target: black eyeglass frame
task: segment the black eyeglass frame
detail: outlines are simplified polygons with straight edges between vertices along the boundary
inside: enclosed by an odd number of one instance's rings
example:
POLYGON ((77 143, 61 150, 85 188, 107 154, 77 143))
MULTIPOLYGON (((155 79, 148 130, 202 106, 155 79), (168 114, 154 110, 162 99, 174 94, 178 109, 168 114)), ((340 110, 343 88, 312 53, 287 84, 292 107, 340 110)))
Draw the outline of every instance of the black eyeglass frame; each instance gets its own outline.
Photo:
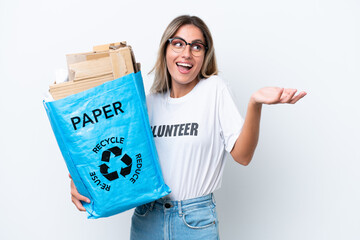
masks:
POLYGON ((171 44, 173 40, 177 39, 180 40, 184 41, 185 43, 185 45, 184 50, 186 46, 189 45, 191 48, 192 46, 192 45, 196 43, 199 44, 203 45, 205 49, 206 52, 208 50, 208 46, 201 42, 196 40, 190 43, 187 42, 187 41, 180 37, 176 37, 168 39, 168 42, 171 44))

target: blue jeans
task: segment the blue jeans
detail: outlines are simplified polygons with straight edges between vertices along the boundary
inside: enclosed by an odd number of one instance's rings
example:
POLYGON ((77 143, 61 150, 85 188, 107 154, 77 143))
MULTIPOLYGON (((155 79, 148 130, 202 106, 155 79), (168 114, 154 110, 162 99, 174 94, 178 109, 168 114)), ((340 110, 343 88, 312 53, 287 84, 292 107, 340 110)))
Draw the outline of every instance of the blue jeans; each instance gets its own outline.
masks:
POLYGON ((171 201, 165 198, 162 198, 153 202, 140 206, 136 208, 132 217, 130 240, 164 240, 183 239, 190 240, 194 239, 219 240, 218 226, 218 222, 216 210, 216 204, 212 193, 208 195, 182 201, 171 201))

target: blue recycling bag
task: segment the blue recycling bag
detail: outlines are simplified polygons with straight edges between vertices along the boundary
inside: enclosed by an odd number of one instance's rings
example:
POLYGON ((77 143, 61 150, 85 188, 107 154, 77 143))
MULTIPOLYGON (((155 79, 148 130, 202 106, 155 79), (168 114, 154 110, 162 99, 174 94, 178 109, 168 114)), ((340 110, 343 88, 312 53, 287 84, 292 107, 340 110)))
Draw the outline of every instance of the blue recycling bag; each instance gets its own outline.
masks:
POLYGON ((164 183, 147 114, 146 102, 141 72, 130 74, 115 80, 107 82, 97 87, 67 97, 56 101, 48 102, 43 102, 55 136, 72 178, 79 193, 89 198, 91 203, 82 202, 90 218, 97 218, 110 216, 158 199, 170 193, 170 188, 164 183))

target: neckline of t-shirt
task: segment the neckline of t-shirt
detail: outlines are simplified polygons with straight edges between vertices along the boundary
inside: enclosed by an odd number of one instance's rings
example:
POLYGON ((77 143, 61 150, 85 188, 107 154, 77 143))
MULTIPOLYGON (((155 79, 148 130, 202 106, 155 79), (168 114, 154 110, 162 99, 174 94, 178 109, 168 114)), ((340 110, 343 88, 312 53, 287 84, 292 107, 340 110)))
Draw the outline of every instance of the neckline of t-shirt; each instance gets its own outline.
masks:
POLYGON ((166 97, 167 97, 167 101, 170 103, 181 103, 188 100, 196 91, 196 88, 197 90, 199 84, 201 84, 202 80, 201 78, 199 81, 190 92, 183 96, 178 98, 172 98, 170 95, 170 91, 168 91, 166 97))

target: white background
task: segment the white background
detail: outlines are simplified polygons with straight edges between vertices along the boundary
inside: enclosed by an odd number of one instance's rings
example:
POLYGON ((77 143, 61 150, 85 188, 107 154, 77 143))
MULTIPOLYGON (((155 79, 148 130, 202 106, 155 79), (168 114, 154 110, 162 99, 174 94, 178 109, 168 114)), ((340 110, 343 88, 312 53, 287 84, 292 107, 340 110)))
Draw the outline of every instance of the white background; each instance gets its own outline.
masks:
POLYGON ((56 68, 66 68, 65 54, 88 51, 95 45, 125 40, 133 47, 137 60, 141 62, 146 89, 152 84, 152 75, 147 75, 154 63, 161 35, 168 23, 179 14, 194 14, 204 19, 213 34, 221 74, 230 84, 241 114, 245 116, 248 99, 253 92, 263 86, 291 87, 307 91, 309 95, 296 105, 264 106, 259 144, 252 163, 244 168, 228 158, 222 187, 216 194, 222 239, 271 240, 317 240, 360 239, 360 183, 359 125, 360 35, 360 3, 356 0, 311 0, 293 1, 279 0, 227 1, 105 1, 50 1, 0 0, 0 160, 0 239, 128 239, 132 210, 107 219, 87 220, 86 214, 78 212, 70 201, 69 181, 66 168, 42 104, 42 99, 50 83, 54 81, 56 68))

